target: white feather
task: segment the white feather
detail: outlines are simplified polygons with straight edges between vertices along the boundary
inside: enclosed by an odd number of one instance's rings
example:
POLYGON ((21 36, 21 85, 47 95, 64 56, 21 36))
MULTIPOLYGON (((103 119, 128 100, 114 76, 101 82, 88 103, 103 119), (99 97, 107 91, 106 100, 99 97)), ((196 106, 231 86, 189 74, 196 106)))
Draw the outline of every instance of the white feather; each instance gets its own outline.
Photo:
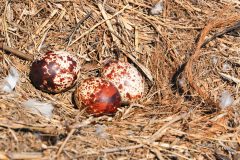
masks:
POLYGON ((51 118, 52 116, 52 112, 54 108, 52 104, 48 103, 41 102, 36 100, 37 99, 30 99, 22 103, 23 107, 28 110, 29 110, 33 113, 38 114, 40 114, 48 118, 51 118))
POLYGON ((224 90, 221 95, 220 100, 220 107, 223 108, 223 109, 228 107, 231 106, 234 100, 234 99, 230 93, 228 91, 224 90))
POLYGON ((150 14, 153 15, 158 15, 162 13, 163 11, 163 7, 164 3, 163 5, 163 0, 161 0, 153 6, 150 11, 150 14))
POLYGON ((99 135, 99 137, 104 139, 108 138, 108 134, 106 132, 106 126, 104 125, 98 125, 97 123, 95 132, 98 137, 99 135))
POLYGON ((224 63, 222 69, 222 71, 226 72, 227 71, 231 70, 231 65, 227 63, 224 63))
POLYGON ((212 62, 215 66, 218 62, 218 58, 214 56, 212 58, 212 62))
POLYGON ((178 81, 180 87, 183 87, 186 83, 184 78, 180 79, 178 81))
POLYGON ((0 89, 5 92, 12 92, 16 85, 19 79, 19 74, 16 68, 15 68, 11 66, 9 72, 8 76, 4 79, 3 84, 2 84, 0 89))

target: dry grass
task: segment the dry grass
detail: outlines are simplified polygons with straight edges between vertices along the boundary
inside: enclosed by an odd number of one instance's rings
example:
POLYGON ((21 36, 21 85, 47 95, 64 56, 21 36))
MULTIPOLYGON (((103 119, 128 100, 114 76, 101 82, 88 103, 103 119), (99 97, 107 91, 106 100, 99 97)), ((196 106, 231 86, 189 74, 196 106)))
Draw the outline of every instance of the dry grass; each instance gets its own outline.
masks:
POLYGON ((236 0, 229 1, 201 0, 176 0, 164 1, 164 11, 161 15, 155 16, 149 15, 149 9, 158 1, 129 0, 101 1, 73 0, 20 1, 7 1, 0 0, 0 10, 1 16, 0 39, 6 45, 22 51, 27 55, 36 57, 48 50, 64 49, 78 56, 82 66, 81 79, 97 75, 101 66, 110 60, 116 58, 133 62, 145 77, 148 88, 146 94, 141 101, 121 108, 114 117, 89 117, 85 112, 75 108, 72 99, 74 88, 62 94, 50 95, 34 88, 30 82, 28 75, 31 62, 22 60, 15 56, 0 50, 0 75, 2 80, 7 74, 10 66, 15 66, 21 74, 20 82, 11 94, 0 93, 0 159, 126 159, 210 159, 232 159, 236 160, 240 158, 239 116, 240 98, 239 94, 240 66, 240 37, 236 35, 226 34, 211 41, 205 47, 201 48, 204 41, 213 35, 240 21, 240 3, 236 0), (33 98, 54 104, 53 118, 49 120, 42 116, 33 114, 27 111, 20 104, 29 98, 33 98), (219 108, 219 98, 224 90, 229 90, 235 100, 232 106, 225 109, 219 108), (90 12, 91 16, 85 19, 82 23, 78 24, 90 12), (100 127, 102 132, 96 132, 100 127))

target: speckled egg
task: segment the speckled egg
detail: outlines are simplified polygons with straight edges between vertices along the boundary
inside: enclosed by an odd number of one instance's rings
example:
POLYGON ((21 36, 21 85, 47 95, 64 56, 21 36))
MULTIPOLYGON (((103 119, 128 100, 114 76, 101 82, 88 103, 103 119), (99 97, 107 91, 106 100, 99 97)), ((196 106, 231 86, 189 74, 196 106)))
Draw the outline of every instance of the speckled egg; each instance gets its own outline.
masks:
POLYGON ((30 74, 30 79, 33 85, 37 88, 45 92, 52 93, 59 93, 67 90, 71 88, 76 82, 79 73, 80 67, 80 66, 76 57, 69 53, 65 51, 50 51, 45 54, 37 59, 32 63, 30 74))
POLYGON ((99 77, 93 77, 82 81, 75 91, 74 98, 76 103, 79 108, 86 107, 86 111, 90 114, 96 115, 97 116, 101 115, 114 114, 117 110, 118 106, 119 108, 121 104, 121 97, 119 92, 115 86, 110 82, 99 77))
POLYGON ((104 66, 102 70, 102 77, 103 77, 111 82, 117 87, 119 91, 123 102, 127 103, 139 100, 143 95, 144 93, 144 80, 141 74, 140 73, 134 66, 127 62, 117 62, 113 61, 115 62, 111 62, 104 66))

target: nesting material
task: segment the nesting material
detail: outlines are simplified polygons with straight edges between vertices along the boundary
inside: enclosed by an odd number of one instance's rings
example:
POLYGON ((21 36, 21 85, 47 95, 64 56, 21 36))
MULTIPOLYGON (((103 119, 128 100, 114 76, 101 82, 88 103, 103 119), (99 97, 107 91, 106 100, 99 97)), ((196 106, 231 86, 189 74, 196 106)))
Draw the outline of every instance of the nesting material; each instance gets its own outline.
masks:
POLYGON ((4 80, 9 73, 9 65, 14 65, 19 72, 21 83, 14 81, 18 87, 10 85, 9 90, 15 90, 10 94, 0 92, 0 157, 11 159, 73 159, 106 159, 110 160, 121 159, 190 159, 200 160, 207 159, 239 159, 239 126, 240 116, 239 108, 240 90, 239 85, 240 75, 239 58, 240 38, 231 32, 213 39, 211 37, 220 33, 240 20, 238 1, 194 0, 151 0, 114 0, 110 1, 102 0, 97 1, 83 0, 47 0, 21 1, 0 1, 0 41, 32 57, 37 58, 39 54, 51 51, 64 50, 77 56, 82 67, 77 84, 67 92, 52 94, 40 91, 33 86, 29 77, 31 62, 20 59, 10 52, 0 49, 0 79, 4 80), (127 61, 135 66, 144 78, 145 82, 144 94, 139 101, 122 105, 114 114, 97 117, 87 114, 85 109, 79 108, 74 104, 73 92, 82 81, 91 77, 100 77, 101 71, 104 65, 113 60, 127 61), (230 64, 230 68, 223 70, 224 63, 230 64), (201 44, 206 40, 211 40, 203 48, 201 44), (184 65, 189 61, 191 65, 184 65), (223 94, 224 90, 229 92, 223 94), (213 105, 209 101, 217 104, 213 105), (51 117, 50 121, 47 117, 51 117), (35 136, 36 132, 39 136, 35 136))

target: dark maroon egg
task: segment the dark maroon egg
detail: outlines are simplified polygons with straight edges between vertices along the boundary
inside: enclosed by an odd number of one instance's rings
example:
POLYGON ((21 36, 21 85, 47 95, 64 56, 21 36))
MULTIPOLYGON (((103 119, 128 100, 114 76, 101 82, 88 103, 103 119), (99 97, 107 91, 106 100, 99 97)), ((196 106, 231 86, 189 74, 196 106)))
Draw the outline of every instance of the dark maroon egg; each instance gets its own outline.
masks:
POLYGON ((112 114, 116 112, 118 107, 120 107, 121 103, 121 98, 120 94, 117 89, 112 83, 101 78, 99 78, 93 77, 95 78, 90 78, 83 81, 77 88, 75 92, 74 97, 76 103, 79 108, 86 107, 87 107, 87 111, 89 114, 100 115, 112 114))
POLYGON ((45 92, 52 93, 59 93, 67 90, 71 88, 76 82, 80 68, 80 66, 76 57, 65 51, 55 51, 53 52, 48 52, 33 62, 31 67, 30 76, 31 81, 35 87, 45 92))

